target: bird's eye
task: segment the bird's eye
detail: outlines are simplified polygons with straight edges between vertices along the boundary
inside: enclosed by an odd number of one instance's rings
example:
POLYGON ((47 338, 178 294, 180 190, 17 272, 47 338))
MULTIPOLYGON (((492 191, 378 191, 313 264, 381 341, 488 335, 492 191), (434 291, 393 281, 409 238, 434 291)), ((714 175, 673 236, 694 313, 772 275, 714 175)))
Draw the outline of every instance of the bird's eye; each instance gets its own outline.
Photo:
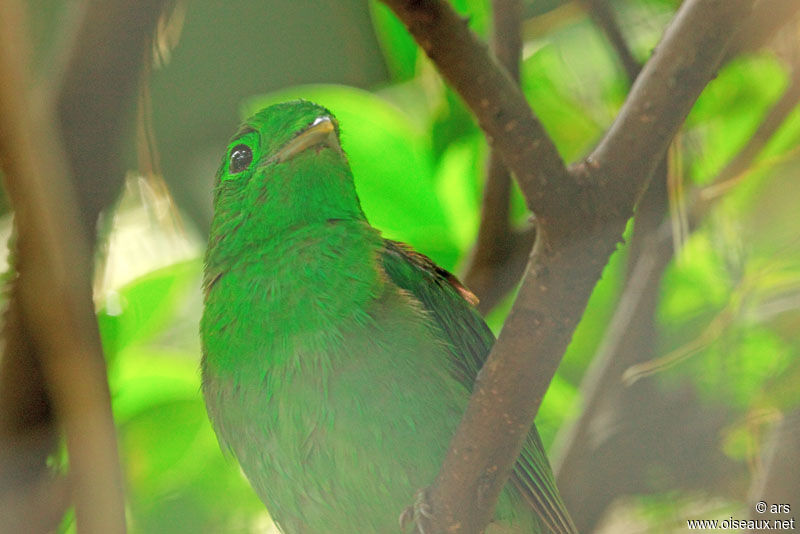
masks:
POLYGON ((248 168, 253 158, 252 150, 246 144, 238 144, 232 150, 230 156, 229 171, 232 175, 243 171, 248 168))

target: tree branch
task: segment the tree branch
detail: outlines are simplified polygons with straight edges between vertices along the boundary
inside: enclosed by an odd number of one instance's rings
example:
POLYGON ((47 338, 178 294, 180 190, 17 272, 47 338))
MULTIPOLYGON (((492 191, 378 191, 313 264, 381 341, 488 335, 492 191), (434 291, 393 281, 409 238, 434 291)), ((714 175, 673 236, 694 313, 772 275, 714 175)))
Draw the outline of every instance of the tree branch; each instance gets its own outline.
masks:
MULTIPOLYGON (((626 285, 630 280, 635 266, 645 245, 662 222, 667 210, 667 194, 666 183, 668 167, 666 158, 662 158, 641 200, 638 202, 634 216, 634 225, 630 248, 626 278, 626 285)), ((641 65, 634 56, 623 34, 608 0, 583 0, 596 24, 603 30, 615 52, 632 86, 641 70, 641 65)))
POLYGON ((464 281, 468 288, 473 288, 469 280, 478 280, 476 284, 478 288, 483 287, 483 293, 476 293, 479 297, 479 301, 476 307, 481 314, 486 315, 519 283, 525 271, 536 236, 536 227, 532 225, 527 227, 511 231, 509 250, 502 264, 494 264, 490 270, 481 270, 476 268, 471 278, 465 277, 464 281))
MULTIPOLYGON (((703 88, 723 58, 725 47, 719 44, 728 42, 732 33, 750 10, 750 2, 730 2, 722 0, 684 2, 651 59, 635 82, 630 95, 610 130, 587 160, 590 167, 601 169, 606 177, 629 176, 633 178, 650 175, 659 157, 663 154, 703 88), (708 25, 703 32, 697 25, 702 22, 708 25)), ((627 196, 633 184, 620 180, 610 182, 617 193, 627 196)))
POLYGON ((500 152, 507 167, 515 175, 526 196, 529 208, 537 214, 542 210, 545 189, 569 183, 565 166, 553 142, 548 136, 539 120, 535 117, 521 92, 505 70, 492 59, 486 47, 468 28, 466 19, 462 18, 444 0, 382 0, 403 21, 414 38, 436 65, 442 75, 458 93, 475 115, 491 146, 500 152))
POLYGON ((653 56, 640 75, 615 124, 588 160, 565 175, 551 141, 546 141, 540 125, 524 104, 524 100, 452 11, 442 2, 431 0, 383 0, 406 23, 407 27, 451 84, 461 94, 517 178, 539 222, 539 236, 522 286, 497 342, 478 377, 469 404, 429 496, 434 514, 426 530, 433 532, 480 532, 490 519, 497 498, 509 474, 545 392, 602 270, 620 239, 626 223, 651 174, 696 99, 717 68, 731 34, 752 7, 749 0, 686 0, 653 56), (535 171, 522 164, 542 150, 541 167, 535 171), (510 115, 485 114, 487 110, 518 112, 510 115))
MULTIPOLYGON (((584 407, 578 419, 560 432, 552 449, 557 452, 553 464, 557 480, 570 483, 563 495, 566 503, 576 512, 574 519, 581 530, 587 529, 597 521, 602 509, 597 502, 609 503, 618 492, 605 486, 598 486, 580 480, 593 479, 601 467, 597 458, 597 440, 592 437, 593 421, 607 418, 607 410, 631 403, 620 399, 639 399, 636 390, 623 387, 620 378, 627 368, 650 358, 655 334, 652 321, 664 271, 675 255, 672 237, 673 226, 666 221, 661 223, 659 231, 651 234, 637 258, 600 348, 585 375, 580 388, 584 407), (585 488, 598 488, 594 493, 585 488)), ((782 96, 776 101, 750 139, 706 188, 698 188, 692 196, 695 200, 690 207, 690 230, 694 230, 716 201, 721 198, 723 187, 726 192, 739 181, 732 180, 747 170, 767 143, 797 105, 800 95, 800 75, 797 68, 793 68, 792 80, 782 96), (703 195, 703 191, 715 193, 703 195)))
MULTIPOLYGON (((113 201, 125 175, 118 144, 139 77, 142 51, 166 0, 136 2, 91 0, 80 6, 82 19, 64 62, 63 80, 47 80, 56 91, 52 99, 34 99, 24 102, 28 84, 17 80, 6 86, 3 103, 23 102, 13 109, 43 111, 35 116, 2 114, 9 133, 4 156, 12 170, 7 170, 8 184, 28 184, 31 172, 38 181, 44 165, 58 165, 49 176, 52 180, 73 176, 78 210, 52 188, 38 192, 47 203, 55 197, 66 212, 53 212, 53 218, 74 217, 74 223, 57 225, 59 240, 44 243, 48 246, 77 246, 71 250, 54 249, 68 261, 50 282, 60 287, 57 291, 39 283, 50 263, 39 261, 37 254, 44 254, 37 241, 37 226, 27 226, 27 216, 51 232, 53 221, 25 215, 26 210, 50 212, 50 204, 28 206, 32 199, 24 194, 15 201, 19 237, 18 266, 20 274, 13 287, 3 331, 6 343, 0 369, 0 484, 20 503, 20 531, 53 530, 64 509, 63 485, 56 484, 53 498, 43 496, 41 487, 51 486, 46 461, 57 443, 56 417, 66 430, 74 501, 80 531, 114 532, 125 528, 113 427, 108 427, 108 395, 102 353, 96 352, 97 328, 94 319, 90 283, 96 222, 99 212, 113 201), (62 299, 61 305, 89 312, 91 323, 80 315, 69 316, 70 321, 41 322, 41 306, 51 298, 62 299), (32 129, 42 132, 35 154, 18 152, 17 139, 27 142, 32 129), (66 153, 47 149, 60 138, 49 119, 59 123, 66 153), (52 335, 68 336, 57 346, 45 345, 48 324, 54 329, 52 335), (57 112, 50 114, 49 100, 55 100, 57 112), (35 167, 28 167, 32 155, 40 158, 35 167), (18 129, 30 118, 29 131, 18 129), (39 294, 32 312, 26 307, 39 294), (51 502, 54 509, 43 509, 51 502)), ((8 51, 21 47, 20 36, 8 33, 8 51)), ((23 69, 28 66, 17 55, 9 69, 23 69)), ((12 27, 20 12, 16 3, 14 19, 3 17, 3 24, 12 27)), ((43 310, 55 316, 61 309, 43 310)))
POLYGON ((22 6, 10 0, 2 4, 0 35, 0 70, 3 82, 0 89, 0 156, 4 170, 4 183, 14 209, 17 235, 17 277, 13 292, 14 304, 31 348, 36 353, 48 393, 58 418, 65 430, 70 458, 70 475, 79 528, 86 532, 125 532, 125 519, 121 478, 106 375, 91 293, 91 256, 84 236, 71 230, 79 226, 65 160, 46 110, 31 113, 37 106, 26 97, 29 84, 26 69, 29 64, 25 37, 22 28, 22 6))
MULTIPOLYGON (((511 227, 509 217, 511 182, 510 174, 496 150, 492 149, 489 155, 486 181, 482 199, 481 218, 477 239, 468 267, 464 276, 464 283, 479 297, 479 310, 485 313, 498 301, 498 286, 505 285, 500 282, 513 253, 516 237, 511 227)), ((522 5, 521 0, 492 0, 493 23, 491 49, 500 64, 505 67, 512 79, 518 83, 522 43, 521 37, 522 5)), ((532 239, 527 250, 532 246, 532 239)))
MULTIPOLYGON (((483 199, 480 227, 476 247, 463 279, 466 285, 479 296, 478 311, 484 315, 491 311, 508 292, 512 290, 521 278, 536 236, 535 227, 519 230, 511 230, 506 222, 505 226, 499 220, 507 221, 507 207, 503 208, 501 203, 503 198, 507 199, 510 177, 502 164, 496 151, 491 151, 487 183, 483 199)), ((633 55, 606 0, 583 0, 617 52, 621 63, 632 84, 642 68, 633 55)), ((645 214, 647 220, 641 223, 637 221, 631 248, 638 250, 641 240, 646 238, 645 226, 654 230, 660 221, 652 221, 653 216, 645 214)), ((496 16, 493 37, 493 43, 507 40, 507 35, 512 33, 510 17, 506 16, 499 23, 496 16)), ((640 218, 656 200, 647 202, 637 210, 636 218, 640 218)), ((652 182, 665 182, 665 173, 657 173, 652 182)), ((507 52, 497 56, 507 69, 507 52)), ((664 187, 657 187, 652 194, 660 192, 664 187)), ((515 80, 519 77, 509 68, 515 80)), ((504 49, 509 50, 507 44, 504 49)))
MULTIPOLYGON (((646 434, 652 442, 624 439, 624 431, 647 422, 653 423, 651 383, 639 384, 635 390, 620 391, 617 383, 604 382, 604 371, 616 363, 620 355, 637 354, 646 359, 652 354, 655 331, 655 311, 658 301, 655 281, 659 280, 668 259, 644 255, 652 252, 649 245, 664 219, 667 209, 667 160, 662 157, 646 190, 637 204, 625 278, 625 290, 615 312, 597 356, 592 360, 583 383, 588 385, 586 395, 594 402, 585 402, 581 416, 582 424, 573 423, 559 433, 554 448, 553 468, 566 505, 573 511, 573 519, 580 532, 593 531, 603 511, 614 498, 613 494, 595 491, 597 478, 622 472, 612 459, 622 457, 630 464, 623 474, 615 478, 615 484, 630 487, 640 480, 646 456, 642 451, 655 450, 654 443, 664 442, 663 432, 650 432, 646 434), (587 423, 599 420, 600 411, 613 412, 615 432, 604 432, 587 423), (648 412, 646 418, 635 418, 641 409, 648 412), (615 447, 626 451, 621 457, 613 453, 615 447), (634 464, 635 459, 642 459, 641 464, 634 464), (635 397, 636 402, 624 402, 635 397), (652 261, 639 261, 644 257, 652 261)), ((630 83, 634 83, 642 67, 632 54, 607 0, 584 0, 596 24, 602 28, 614 49, 630 83)), ((653 424, 656 430, 663 430, 674 413, 670 411, 653 424)))
POLYGON ((739 30, 734 37, 726 53, 725 62, 738 55, 759 49, 769 41, 781 27, 785 26, 788 21, 792 20, 800 9, 800 4, 794 0, 756 0, 752 16, 739 30))
POLYGON ((641 69, 641 65, 632 52, 626 40, 618 23, 615 15, 609 4, 609 0, 583 0, 596 24, 603 30, 613 48, 616 52, 622 66, 631 82, 635 80, 641 69))
POLYGON ((86 233, 93 244, 99 213, 114 202, 121 188, 125 176, 120 147, 124 133, 131 123, 134 98, 142 69, 142 57, 162 10, 173 0, 141 0, 134 2, 122 0, 89 0, 81 26, 69 55, 65 61, 65 73, 56 97, 57 115, 69 164, 73 172, 81 220, 86 233))

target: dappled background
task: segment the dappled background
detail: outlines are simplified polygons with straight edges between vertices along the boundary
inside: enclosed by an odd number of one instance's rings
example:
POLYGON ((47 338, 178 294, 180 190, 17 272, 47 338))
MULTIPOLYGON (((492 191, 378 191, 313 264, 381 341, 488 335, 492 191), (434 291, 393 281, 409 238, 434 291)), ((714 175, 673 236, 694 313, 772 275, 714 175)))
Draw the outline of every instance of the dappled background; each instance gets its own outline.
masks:
MULTIPOLYGON (((198 322, 202 306, 200 283, 214 175, 227 143, 242 118, 267 105, 297 97, 326 105, 337 116, 366 217, 388 237, 408 242, 447 269, 473 279, 490 327, 498 334, 513 299, 517 276, 500 289, 477 275, 472 251, 478 235, 489 148, 473 118, 385 5, 357 0, 334 2, 280 1, 178 2, 161 18, 152 64, 131 113, 138 122, 121 143, 129 171, 121 200, 101 221, 103 240, 96 269, 95 295, 124 473, 131 532, 266 532, 270 518, 231 458, 223 454, 211 429, 200 394, 198 322)), ((611 259, 539 411, 537 423, 568 506, 582 532, 683 532, 689 518, 749 518, 755 501, 785 502, 797 509, 800 495, 796 462, 800 429, 800 218, 798 214, 800 155, 798 24, 787 18, 779 32, 750 30, 735 43, 718 75, 704 91, 653 180, 661 184, 646 195, 651 222, 648 232, 627 231, 627 241, 611 259)), ((671 0, 545 1, 524 1, 519 81, 524 94, 568 163, 586 156, 615 119, 639 66, 649 57, 680 2, 671 0), (628 47, 612 44, 615 25, 628 47)), ((75 7, 72 2, 28 1, 36 74, 44 80, 54 67, 75 7)), ((519 272, 513 257, 526 257, 533 237, 532 219, 515 185, 510 192, 509 222, 495 269, 519 272)), ((474 31, 488 39, 492 22, 488 0, 454 0, 474 31)), ((66 533, 75 527, 69 515, 60 526, 66 533)), ((8 215, 2 229, 11 234, 8 215)))

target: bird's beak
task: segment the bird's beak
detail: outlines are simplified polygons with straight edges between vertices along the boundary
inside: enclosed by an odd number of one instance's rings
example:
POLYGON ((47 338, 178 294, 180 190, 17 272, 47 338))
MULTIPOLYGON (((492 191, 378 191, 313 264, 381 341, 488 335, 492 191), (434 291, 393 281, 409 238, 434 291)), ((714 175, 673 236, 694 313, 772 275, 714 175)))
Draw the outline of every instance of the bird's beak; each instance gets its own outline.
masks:
POLYGON ((309 148, 317 146, 326 146, 332 148, 339 149, 339 145, 332 119, 327 116, 321 116, 314 120, 306 129, 302 131, 282 147, 270 158, 270 162, 279 163, 291 159, 309 148))

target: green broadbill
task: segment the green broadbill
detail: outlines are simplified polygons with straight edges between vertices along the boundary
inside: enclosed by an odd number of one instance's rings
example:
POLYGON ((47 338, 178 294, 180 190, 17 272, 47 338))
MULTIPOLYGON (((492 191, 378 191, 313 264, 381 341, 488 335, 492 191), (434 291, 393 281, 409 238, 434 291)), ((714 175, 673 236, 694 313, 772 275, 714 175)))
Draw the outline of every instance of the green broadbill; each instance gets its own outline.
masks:
MULTIPOLYGON (((420 489, 431 485, 468 400, 474 380, 495 339, 471 303, 474 298, 452 275, 406 245, 385 239, 368 222, 360 206, 348 161, 340 146, 338 124, 329 110, 304 100, 271 106, 249 118, 231 141, 218 173, 214 199, 214 215, 205 265, 205 305, 201 328, 203 345, 202 382, 208 413, 222 446, 232 451, 274 520, 285 533, 399 533, 398 517, 420 489)), ((534 427, 498 504, 495 517, 487 532, 541 532, 547 527, 558 533, 575 531, 555 486, 539 437, 534 427)))

